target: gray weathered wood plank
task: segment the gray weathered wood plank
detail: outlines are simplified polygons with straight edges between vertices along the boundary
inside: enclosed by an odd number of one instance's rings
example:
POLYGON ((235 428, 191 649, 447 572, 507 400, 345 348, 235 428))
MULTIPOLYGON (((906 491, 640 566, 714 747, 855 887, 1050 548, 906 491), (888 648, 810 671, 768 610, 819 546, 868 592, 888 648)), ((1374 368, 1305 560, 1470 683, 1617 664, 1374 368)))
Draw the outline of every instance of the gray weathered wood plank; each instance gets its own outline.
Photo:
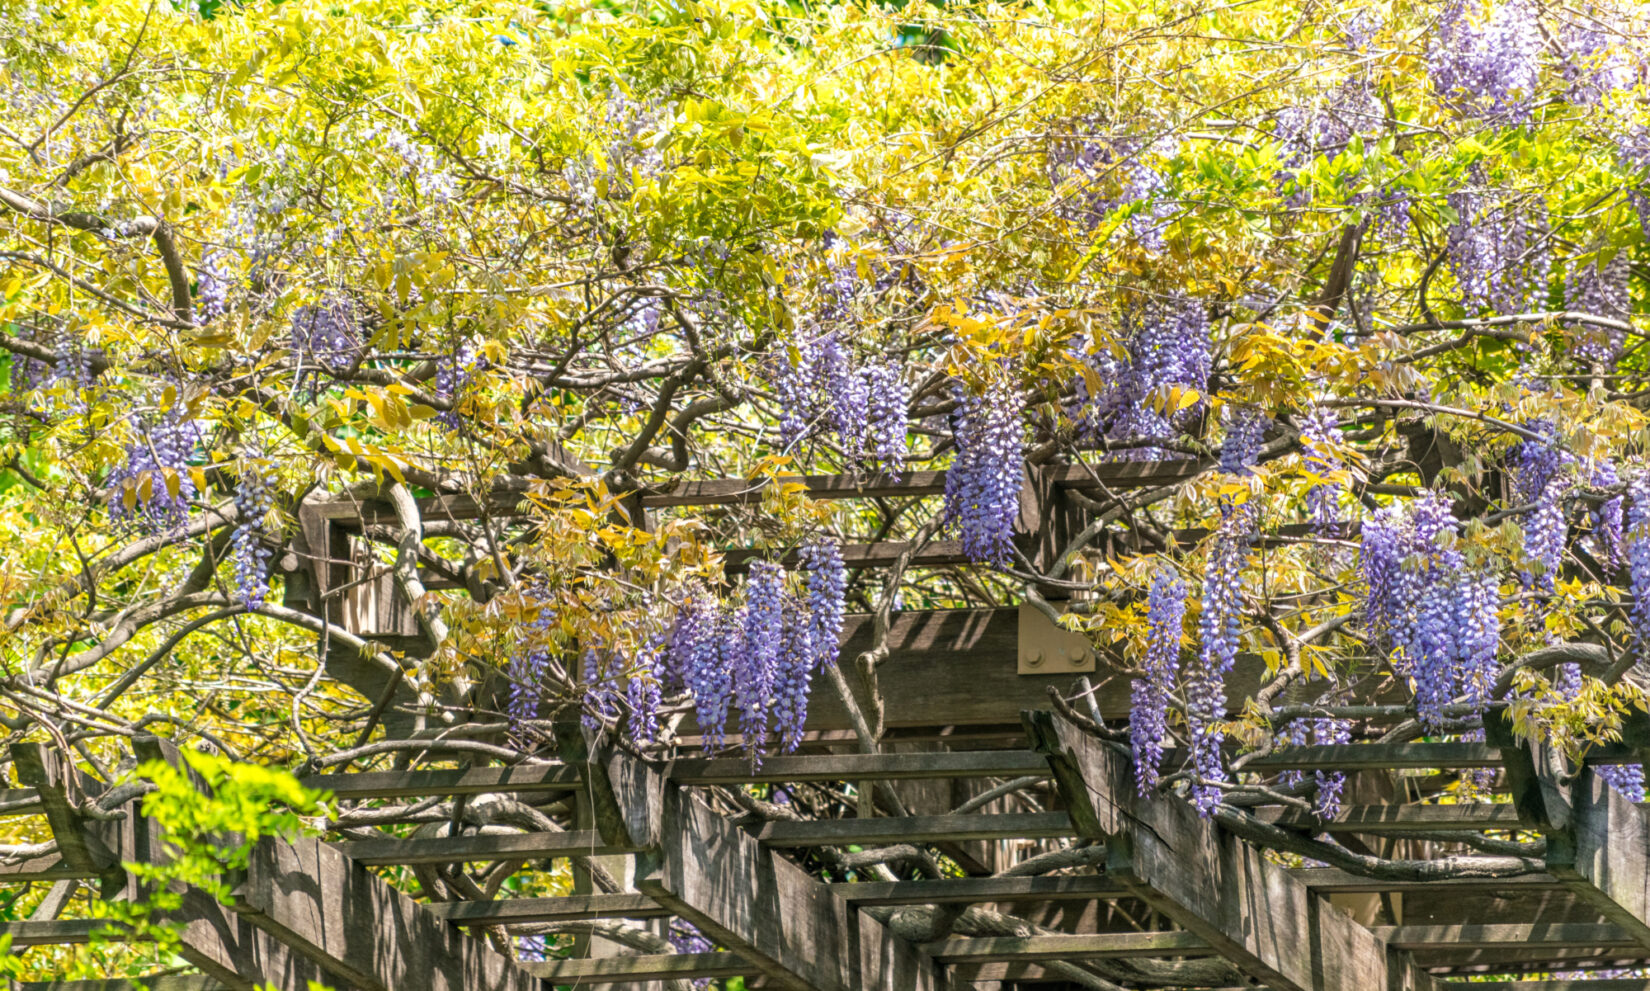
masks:
POLYGON ((638 858, 636 887, 757 967, 771 985, 801 991, 943 991, 950 986, 944 972, 931 958, 893 935, 866 914, 855 910, 831 889, 722 818, 681 787, 670 787, 662 793, 660 848, 657 855, 638 858))
POLYGON ((858 844, 924 843, 1017 838, 1039 839, 1075 836, 1076 832, 1068 815, 1062 812, 1044 813, 982 814, 840 819, 808 821, 775 821, 764 824, 755 834, 763 844, 775 847, 802 847, 858 844))
POLYGON ((469 795, 500 792, 555 792, 575 790, 580 782, 577 769, 561 765, 521 765, 523 766, 346 773, 307 776, 300 780, 307 787, 328 791, 341 800, 398 799, 446 795, 469 795))
POLYGON ((674 979, 725 978, 757 973, 756 969, 735 954, 711 952, 612 956, 523 963, 522 969, 536 976, 557 983, 597 984, 674 979))
POLYGON ((636 919, 669 916, 669 912, 645 895, 630 893, 617 893, 439 903, 425 905, 427 911, 455 925, 490 925, 582 919, 625 918, 636 919))
POLYGON ((597 856, 633 852, 631 847, 605 844, 593 829, 575 831, 462 836, 419 839, 386 838, 344 841, 335 845, 345 856, 367 866, 379 866, 501 861, 520 858, 533 859, 578 856, 597 856))
POLYGON ((1031 962, 1109 958, 1212 955, 1214 951, 1201 937, 1189 932, 1125 932, 1117 933, 1045 935, 1026 937, 953 938, 925 944, 922 949, 944 964, 975 964, 1012 961, 1031 962))
POLYGON ((1404 925, 1374 927, 1372 931, 1398 949, 1416 950, 1437 947, 1490 949, 1540 945, 1608 948, 1635 948, 1639 945, 1633 935, 1614 925, 1585 923, 1531 923, 1521 924, 1404 925))
POLYGON ((743 758, 684 759, 673 762, 665 773, 678 784, 703 785, 769 782, 844 781, 978 777, 1017 777, 1047 773, 1047 763, 1038 755, 1028 750, 981 750, 973 751, 860 754, 784 755, 766 757, 758 768, 743 758))
POLYGON ((859 906, 892 906, 928 904, 1082 900, 1113 898, 1128 894, 1128 889, 1117 881, 1103 875, 1088 876, 1000 877, 983 877, 908 881, 839 883, 831 885, 832 890, 849 903, 859 906))
POLYGON ((1185 801, 1170 797, 1139 798, 1126 754, 1083 733, 1050 712, 1026 712, 1026 729, 1036 749, 1046 755, 1075 821, 1108 848, 1107 873, 1175 923, 1201 937, 1224 958, 1276 991, 1338 991, 1349 988, 1433 990, 1434 980, 1405 955, 1393 950, 1253 847, 1220 830, 1185 801))
POLYGON ((1252 810, 1252 814, 1263 821, 1283 827, 1333 833, 1383 833, 1400 834, 1408 832, 1508 830, 1535 828, 1520 816, 1518 809, 1510 805, 1464 803, 1448 805, 1389 805, 1344 807, 1330 820, 1322 820, 1311 814, 1292 809, 1268 808, 1252 810))

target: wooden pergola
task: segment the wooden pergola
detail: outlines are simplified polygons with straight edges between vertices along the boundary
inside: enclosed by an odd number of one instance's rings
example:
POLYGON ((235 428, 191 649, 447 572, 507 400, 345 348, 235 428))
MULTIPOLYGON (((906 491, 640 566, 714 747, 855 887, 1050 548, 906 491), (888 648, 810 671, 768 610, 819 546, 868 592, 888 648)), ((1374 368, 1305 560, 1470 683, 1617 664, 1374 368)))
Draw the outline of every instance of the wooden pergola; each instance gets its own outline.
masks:
MULTIPOLYGON (((843 700, 817 689, 802 752, 753 762, 740 756, 647 760, 572 724, 560 728, 554 760, 536 756, 511 764, 309 774, 303 783, 332 792, 344 808, 415 799, 512 802, 552 828, 475 829, 455 835, 261 839, 227 906, 201 890, 185 891, 179 922, 184 956, 205 977, 157 976, 144 986, 171 991, 265 986, 301 991, 313 980, 351 991, 536 991, 562 987, 664 988, 672 981, 743 976, 747 986, 813 991, 1162 987, 1422 991, 1464 976, 1496 978, 1472 987, 1517 991, 1650 990, 1650 980, 1597 977, 1527 980, 1522 975, 1650 964, 1650 818, 1595 776, 1592 766, 1650 757, 1650 715, 1630 716, 1620 744, 1590 752, 1585 767, 1512 735, 1500 709, 1486 717, 1487 741, 1279 747, 1247 764, 1245 772, 1348 771, 1348 805, 1327 822, 1282 802, 1204 817, 1177 795, 1138 797, 1127 750, 1094 729, 1127 711, 1128 674, 1054 627, 1038 609, 905 612, 896 617, 877 676, 885 704, 882 740, 866 747, 843 700), (580 867, 580 889, 563 897, 418 901, 381 878, 378 867, 495 864, 541 867, 565 859, 580 867), (731 799, 751 784, 855 788, 858 815, 821 821, 731 799), (954 870, 835 882, 819 879, 825 852, 908 847, 954 870), (574 959, 525 962, 500 951, 512 926, 590 922, 574 959), (606 922, 662 934, 669 918, 691 923, 720 950, 674 954, 618 944, 606 922), (1299 841, 1325 832, 1397 869, 1358 871, 1304 861, 1299 841), (1490 768, 1511 804, 1441 802, 1451 773, 1490 768), (1545 839, 1543 871, 1502 870, 1518 834, 1545 839), (1082 675, 1094 680, 1088 713, 1048 701, 1082 675)), ((5 926, 14 948, 89 941, 109 923, 58 917, 79 884, 97 884, 106 898, 143 898, 142 884, 121 865, 164 858, 164 836, 140 811, 137 791, 96 781, 49 747, 19 743, 9 754, 21 786, 0 791, 0 815, 45 817, 56 850, 0 868, 0 884, 52 884, 34 919, 5 926)), ((305 503, 299 561, 288 562, 287 601, 367 639, 415 647, 423 633, 408 589, 461 585, 438 568, 388 569, 356 552, 355 542, 406 522, 380 503, 305 503)), ((1203 462, 1052 467, 1027 479, 1020 550, 1039 568, 1052 562, 1091 518, 1085 500, 1185 481, 1209 466, 1203 462)), ((376 702, 371 721, 390 734, 413 732, 394 712, 412 703, 399 675, 338 651, 327 671, 376 702)), ((939 473, 915 473, 893 482, 827 476, 804 479, 814 497, 924 498, 944 488, 939 473)), ((744 479, 689 483, 633 497, 630 512, 751 499, 756 487, 744 479)), ((954 544, 861 544, 845 549, 850 568, 908 560, 939 566, 962 560, 954 544)), ((445 496, 419 502, 426 523, 510 509, 445 496)), ((869 644, 870 620, 856 616, 845 631, 844 658, 869 644)), ((169 741, 141 737, 133 757, 179 761, 169 741)), ((86 991, 134 986, 107 981, 16 985, 86 991)), ((1258 677, 1259 659, 1239 659, 1233 697, 1258 677)), ((453 764, 432 739, 429 763, 453 764)))

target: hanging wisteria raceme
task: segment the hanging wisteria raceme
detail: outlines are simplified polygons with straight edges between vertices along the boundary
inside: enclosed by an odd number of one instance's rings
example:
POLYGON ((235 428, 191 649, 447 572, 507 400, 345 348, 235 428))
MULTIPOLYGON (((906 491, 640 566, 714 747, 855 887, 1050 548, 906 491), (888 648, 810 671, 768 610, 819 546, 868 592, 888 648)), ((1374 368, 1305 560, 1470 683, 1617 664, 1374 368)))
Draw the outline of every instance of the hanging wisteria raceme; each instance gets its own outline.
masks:
POLYGON ((1257 462, 1264 435, 1272 422, 1262 412, 1251 407, 1227 407, 1224 418, 1226 437, 1220 452, 1219 463, 1221 471, 1229 475, 1244 476, 1252 474, 1252 468, 1257 462))
POLYGON ((1650 473, 1638 475, 1629 483, 1626 516, 1627 534, 1624 542, 1631 598, 1630 614, 1640 663, 1650 662, 1650 473))
POLYGON ((451 355, 444 356, 437 362, 435 380, 435 393, 438 398, 450 401, 455 409, 442 411, 437 417, 437 421, 449 430, 458 430, 462 419, 457 410, 462 393, 477 373, 485 369, 486 363, 477 353, 469 341, 459 344, 451 355))
POLYGON ((292 313, 290 321, 291 348, 298 361, 300 384, 316 382, 322 374, 342 372, 355 364, 363 351, 355 305, 346 297, 334 295, 300 307, 292 313))
POLYGON ((805 440, 821 435, 827 426, 834 431, 845 458, 852 464, 867 459, 883 462, 896 470, 903 462, 906 451, 909 392, 900 363, 892 361, 873 362, 858 369, 838 332, 829 331, 781 350, 767 361, 767 371, 779 401, 779 441, 788 452, 805 440))
POLYGON ((629 738, 636 744, 651 743, 657 739, 660 727, 659 711, 665 674, 661 654, 663 637, 654 636, 636 652, 626 684, 626 700, 629 711, 626 727, 629 738))
POLYGON ((1545 309, 1550 262, 1546 205, 1536 197, 1522 203, 1503 202, 1484 189, 1482 174, 1472 176, 1474 187, 1448 194, 1448 202, 1458 219, 1445 231, 1448 264, 1459 286, 1466 309, 1473 315, 1487 308, 1500 316, 1545 309))
POLYGON ((816 619, 795 596, 785 595, 782 638, 773 685, 773 711, 775 728, 782 753, 793 752, 801 743, 808 711, 811 678, 817 655, 813 627, 816 619))
MULTIPOLYGON (((701 954, 714 952, 715 946, 691 922, 678 918, 672 918, 667 933, 667 939, 675 951, 680 954, 701 954)), ((708 991, 714 981, 709 978, 697 978, 691 982, 696 991, 708 991)))
POLYGON ((1560 447, 1557 426, 1550 418, 1537 418, 1522 424, 1526 430, 1541 436, 1542 440, 1524 439, 1512 450, 1511 466, 1513 470, 1514 498, 1521 504, 1537 503, 1564 466, 1574 461, 1574 456, 1560 447))
POLYGON ((1563 75, 1569 85, 1569 100, 1580 105, 1595 104, 1616 91, 1631 88, 1637 80, 1642 68, 1642 59, 1634 53, 1627 34, 1594 4, 1585 4, 1564 27, 1561 37, 1563 75))
MULTIPOLYGON (((1313 808, 1320 819, 1333 820, 1341 810, 1346 780, 1344 771, 1314 771, 1317 788, 1313 808)), ((1320 745, 1348 744, 1351 739, 1351 720, 1338 718, 1313 719, 1313 743, 1320 745)))
POLYGON ((1185 585, 1173 572, 1165 568, 1155 574, 1148 594, 1148 639, 1142 663, 1143 674, 1133 682, 1131 689, 1130 737, 1139 794, 1146 796, 1158 783, 1163 755, 1163 743, 1168 731, 1168 708, 1178 674, 1180 646, 1185 608, 1185 585))
POLYGON ((798 552, 800 564, 805 574, 807 604, 807 638, 810 654, 809 672, 837 661, 845 614, 845 600, 847 576, 840 545, 833 537, 819 537, 803 545, 798 552))
POLYGON ((1023 470, 1024 400, 1018 389, 1008 381, 996 380, 979 395, 958 382, 952 389, 957 405, 951 417, 957 452, 945 480, 945 516, 961 541, 963 553, 973 561, 1005 567, 1011 557, 1013 532, 1018 513, 1023 470))
POLYGON ((1553 593, 1567 543, 1568 528, 1566 512, 1567 497, 1573 485, 1573 479, 1565 474, 1558 474, 1550 480, 1537 498, 1534 511, 1526 518, 1524 529, 1524 554, 1538 568, 1522 573, 1523 585, 1549 595, 1553 593))
POLYGON ((521 724, 535 717, 543 691, 544 682, 550 667, 551 650, 548 640, 549 633, 556 623, 556 614, 547 606, 548 592, 540 585, 529 585, 524 593, 524 603, 532 612, 532 618, 525 624, 527 635, 512 641, 514 646, 507 673, 511 684, 508 706, 511 723, 519 734, 521 724))
POLYGON ((259 471, 250 468, 239 478, 234 498, 238 514, 238 522, 231 536, 231 555, 233 574, 231 600, 250 607, 261 605, 267 600, 269 589, 269 572, 274 549, 263 540, 266 530, 266 518, 273 507, 274 490, 268 479, 259 471))
POLYGON ((1168 195, 1167 182, 1162 172, 1152 164, 1152 157, 1172 158, 1176 150, 1163 144, 1151 145, 1138 141, 1093 135, 1071 137, 1055 142, 1048 153, 1050 184, 1064 192, 1056 209, 1059 216, 1080 225, 1086 231, 1094 231, 1120 209, 1133 208, 1122 226, 1143 249, 1154 254, 1166 250, 1164 233, 1179 207, 1168 195))
POLYGON ((1497 658, 1500 641, 1500 603, 1499 582, 1493 571, 1466 569, 1459 575, 1454 592, 1456 609, 1455 626, 1457 641, 1458 692, 1468 704, 1480 709, 1489 702, 1492 689, 1500 671, 1497 658))
POLYGON ((231 285, 227 268, 230 263, 228 253, 221 250, 214 250, 207 253, 202 261, 197 282, 195 301, 196 307, 196 322, 200 324, 209 323, 226 313, 231 285))
POLYGON ((585 729, 593 731, 601 729, 606 720, 616 717, 619 711, 618 702, 620 695, 617 676, 610 658, 593 648, 586 648, 583 657, 582 678, 585 691, 585 698, 580 723, 585 729))
POLYGON ((1330 407, 1315 407, 1304 419, 1301 432, 1302 457, 1305 468, 1317 477, 1309 485, 1306 501, 1314 532, 1321 536, 1336 536, 1340 530, 1339 501, 1342 486, 1326 477, 1344 466, 1335 446, 1339 434, 1337 414, 1330 407))
MULTIPOLYGON (((1386 115, 1367 79, 1356 76, 1347 79, 1331 90, 1318 103, 1290 105, 1279 112, 1274 134, 1280 145, 1280 155, 1285 167, 1277 176, 1285 188, 1319 155, 1333 163, 1356 135, 1378 130, 1386 115)), ((1310 202, 1312 189, 1303 183, 1291 192, 1287 201, 1291 206, 1300 207, 1310 202)))
POLYGON ((769 719, 782 649, 785 618, 784 568, 770 560, 752 562, 746 585, 746 602, 743 627, 743 647, 733 658, 733 689, 740 708, 740 729, 747 752, 754 757, 766 743, 769 719))
POLYGON ((727 716, 733 693, 733 664, 743 646, 743 623, 728 623, 715 599, 704 590, 691 592, 678 611, 667 649, 671 672, 692 696, 696 720, 707 751, 718 750, 723 743, 727 716))
MULTIPOLYGON (((1585 262, 1572 266, 1565 284, 1565 307, 1569 311, 1626 322, 1629 315, 1629 290, 1630 256, 1623 250, 1597 264, 1585 262)), ((1568 328, 1572 339, 1571 352, 1579 360, 1613 366, 1625 343, 1625 331, 1619 328, 1573 321, 1568 328)))
POLYGON ((1594 769, 1599 777, 1608 783, 1630 802, 1641 803, 1646 800, 1644 770, 1641 764, 1629 765, 1600 765, 1594 769))
POLYGON ((200 430, 180 399, 141 431, 137 439, 126 447, 125 461, 110 473, 107 484, 110 519, 117 521, 132 520, 143 532, 156 533, 172 530, 187 521, 190 504, 198 493, 188 463, 201 439, 200 430))
MULTIPOLYGON (((1589 509, 1590 534, 1588 540, 1590 550, 1604 570, 1604 578, 1613 575, 1622 565, 1624 538, 1624 497, 1616 495, 1589 509)), ((1614 464, 1607 460, 1596 460, 1590 465, 1587 480, 1589 486, 1598 489, 1612 488, 1620 484, 1620 476, 1614 464)))
POLYGON ((1210 815, 1224 793, 1219 783, 1226 778, 1220 751, 1224 734, 1219 725, 1226 713, 1225 679, 1235 665, 1242 625, 1243 591, 1242 572, 1257 524, 1255 502, 1221 501, 1222 520, 1212 540, 1205 570, 1199 619, 1200 647, 1197 664, 1187 673, 1185 704, 1193 773, 1198 780, 1191 787, 1192 800, 1204 816, 1210 815))
MULTIPOLYGON (((1134 442, 1153 439, 1170 440, 1195 421, 1207 404, 1203 397, 1212 364, 1212 347, 1207 314, 1202 302, 1177 292, 1165 298, 1138 297, 1121 311, 1120 337, 1127 345, 1127 357, 1120 358, 1108 348, 1079 349, 1076 356, 1090 366, 1102 388, 1092 392, 1084 376, 1077 380, 1075 401, 1068 411, 1080 441, 1091 446, 1105 441, 1134 442), (1174 397, 1196 392, 1198 398, 1184 406, 1174 397)), ((1124 460, 1164 458, 1177 456, 1160 448, 1147 445, 1117 449, 1108 456, 1124 460)))
POLYGON ((1483 8, 1476 0, 1450 0, 1430 35, 1427 57, 1430 78, 1438 93, 1468 115, 1520 121, 1528 119, 1539 89, 1541 55, 1543 43, 1537 8, 1523 0, 1513 0, 1495 5, 1487 18, 1473 18, 1472 13, 1483 8))

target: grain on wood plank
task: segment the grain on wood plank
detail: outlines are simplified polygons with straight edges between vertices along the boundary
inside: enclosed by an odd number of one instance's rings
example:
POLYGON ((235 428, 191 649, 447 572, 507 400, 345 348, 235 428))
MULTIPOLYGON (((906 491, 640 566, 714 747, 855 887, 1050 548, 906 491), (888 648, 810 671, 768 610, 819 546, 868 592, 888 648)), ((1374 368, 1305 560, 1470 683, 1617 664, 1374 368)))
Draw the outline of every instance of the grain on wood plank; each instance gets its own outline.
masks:
POLYGON ((764 824, 755 834, 762 843, 775 847, 801 847, 857 844, 922 843, 1020 838, 1034 839, 1076 836, 1069 816, 1065 812, 1042 813, 977 814, 875 818, 861 818, 803 821, 775 821, 764 824))
POLYGON ((0 788, 0 816, 17 816, 40 815, 44 813, 44 807, 41 803, 38 792, 32 788, 22 788, 8 789, 0 788))
POLYGON ((1309 830, 1316 832, 1397 833, 1431 831, 1469 831, 1531 829, 1512 805, 1462 803, 1449 805, 1389 805, 1344 807, 1331 819, 1324 820, 1311 813, 1293 809, 1267 808, 1254 810, 1252 814, 1263 821, 1283 827, 1309 830))
POLYGON ((1036 750, 1046 755, 1075 821, 1098 832, 1108 851, 1107 873, 1176 924, 1196 934, 1237 967, 1277 991, 1336 991, 1343 988, 1404 988, 1431 991, 1432 978, 1329 903, 1257 849, 1224 832, 1180 798, 1169 796, 1141 798, 1127 754, 1082 732, 1050 712, 1026 712, 1025 725, 1036 750))
POLYGON ((573 982, 594 984, 657 980, 685 980, 742 976, 758 972, 751 965, 731 953, 710 952, 611 956, 607 957, 570 959, 522 964, 522 969, 535 976, 558 983, 573 982))
POLYGON ((642 493, 641 504, 647 508, 679 507, 746 503, 760 500, 763 490, 775 481, 781 484, 801 484, 812 499, 840 499, 886 497, 917 497, 943 494, 945 486, 945 471, 913 471, 896 474, 883 473, 824 475, 782 476, 772 480, 733 478, 682 481, 666 489, 642 493))
POLYGON ((1594 947, 1636 947, 1635 937, 1615 925, 1584 923, 1533 923, 1525 924, 1402 925, 1373 927, 1372 931, 1393 946, 1403 949, 1421 949, 1441 946, 1455 948, 1501 948, 1536 945, 1594 947))
POLYGON ((12 982, 12 991, 227 991, 228 986, 212 977, 195 975, 155 975, 132 980, 120 979, 92 980, 36 981, 12 982))
POLYGON ((666 771, 670 779, 679 784, 702 785, 768 782, 845 781, 971 777, 1016 777, 1047 773, 1047 763, 1038 755, 1028 750, 984 750, 976 751, 859 754, 783 755, 766 758, 755 768, 747 758, 688 759, 675 761, 666 771))
POLYGON ((113 920, 103 919, 57 919, 53 920, 25 920, 0 924, 0 935, 11 935, 13 948, 53 945, 89 944, 94 938, 110 942, 126 942, 130 935, 123 925, 113 920))
POLYGON ((335 845, 341 853, 367 866, 410 865, 473 862, 490 862, 522 858, 532 859, 577 856, 598 856, 634 852, 631 847, 608 845, 592 830, 504 834, 412 839, 389 838, 345 841, 335 845))
POLYGON ((1282 747, 1265 756, 1255 758, 1243 766, 1245 771, 1309 770, 1313 769, 1340 770, 1451 769, 1496 766, 1502 762, 1500 751, 1489 744, 1473 742, 1441 742, 1437 743, 1402 743, 1334 744, 1282 747))
POLYGON ((1338 868, 1292 868, 1288 873, 1313 891, 1325 894, 1387 892, 1405 893, 1484 892, 1556 891, 1564 890, 1564 884, 1550 873, 1536 873, 1507 877, 1466 877, 1423 880, 1397 880, 1373 878, 1348 872, 1338 868))
POLYGON ((1037 962, 1091 958, 1118 958, 1172 956, 1208 956, 1214 952, 1201 937, 1189 932, 1127 932, 1123 933, 1073 934, 1012 937, 953 938, 924 944, 923 949, 944 964, 972 964, 1015 961, 1037 962))
POLYGON ((488 925, 584 919, 623 918, 650 918, 668 916, 669 912, 645 895, 630 893, 613 893, 551 897, 436 903, 424 907, 433 914, 457 925, 488 925))
POLYGON ((469 795, 502 792, 553 792, 573 790, 579 786, 578 769, 562 765, 520 765, 522 766, 346 773, 308 776, 299 780, 307 787, 329 791, 340 800, 395 799, 447 795, 469 795))
POLYGON ((70 879, 88 879, 97 877, 97 873, 72 867, 57 852, 40 856, 32 857, 9 864, 0 864, 0 883, 21 883, 38 881, 51 882, 70 879))
POLYGON ((835 883, 830 888, 850 903, 862 906, 890 906, 953 903, 1084 900, 1117 897, 1129 893, 1121 883, 1103 875, 1090 876, 990 877, 884 882, 835 883))
POLYGON ((638 858, 636 887, 757 967, 773 986, 805 991, 943 991, 950 985, 938 964, 910 944, 898 939, 865 913, 857 911, 825 885, 716 814, 685 789, 672 786, 663 791, 661 847, 656 855, 638 858))

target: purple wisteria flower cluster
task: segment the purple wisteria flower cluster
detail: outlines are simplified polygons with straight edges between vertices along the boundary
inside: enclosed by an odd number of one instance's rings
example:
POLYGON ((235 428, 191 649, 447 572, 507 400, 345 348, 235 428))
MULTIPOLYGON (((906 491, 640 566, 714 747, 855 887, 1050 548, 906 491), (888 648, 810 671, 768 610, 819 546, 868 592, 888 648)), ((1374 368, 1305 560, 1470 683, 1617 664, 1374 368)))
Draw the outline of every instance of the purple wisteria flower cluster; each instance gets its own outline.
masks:
POLYGON ((1185 585, 1173 572, 1165 568, 1157 572, 1148 591, 1148 639, 1142 665, 1144 674, 1131 685, 1130 733, 1138 792, 1145 797, 1158 783, 1163 756, 1163 743, 1168 731, 1169 706, 1179 671, 1180 644, 1185 610, 1185 585))
POLYGON ((1538 8, 1525 0, 1517 0, 1496 4, 1486 17, 1472 17, 1472 8, 1482 8, 1477 0, 1450 0, 1431 33, 1427 56, 1428 71, 1435 90, 1469 116, 1522 121, 1530 116, 1540 85, 1540 58, 1543 46, 1538 8))
POLYGON ((1492 570, 1470 566, 1455 543, 1456 524, 1446 497, 1430 492, 1415 501, 1407 514, 1397 505, 1382 508, 1362 525, 1360 571, 1367 586, 1366 619, 1376 641, 1391 651, 1394 668, 1413 683, 1418 714, 1424 727, 1435 730, 1445 723, 1444 707, 1456 701, 1482 709, 1498 672, 1496 654, 1500 639, 1499 582, 1492 570))
POLYGON ((893 361, 874 362, 857 367, 841 335, 834 329, 802 342, 792 351, 782 351, 769 362, 769 370, 780 404, 780 442, 789 451, 806 439, 822 435, 827 428, 833 430, 845 458, 853 464, 868 459, 898 471, 906 455, 909 390, 902 365, 893 361))
POLYGON ((182 525, 187 519, 191 503, 198 493, 188 463, 202 439, 200 429, 180 400, 140 431, 137 440, 126 446, 126 460, 111 472, 106 483, 111 519, 115 521, 131 520, 145 533, 165 532, 182 525))
MULTIPOLYGON (((1585 262, 1572 266, 1565 284, 1565 306, 1567 310, 1627 323, 1630 304, 1629 291, 1630 257, 1624 250, 1596 263, 1585 262)), ((1621 353, 1625 342, 1625 331, 1620 328, 1572 321, 1569 329, 1572 339, 1571 352, 1579 360, 1612 366, 1621 353)))
POLYGON ((1537 198, 1522 207, 1501 201, 1482 189, 1482 176, 1475 176, 1474 185, 1448 195, 1448 204, 1458 219, 1446 229, 1447 262, 1458 284, 1466 310, 1474 314, 1487 309, 1498 315, 1510 315, 1544 309, 1550 268, 1546 206, 1537 198))
POLYGON ((1050 182, 1057 189, 1066 189, 1056 208, 1060 216, 1092 232, 1120 210, 1130 210, 1121 227, 1144 249, 1155 254, 1166 250, 1165 231, 1179 208, 1168 194, 1168 182, 1153 159, 1172 157, 1173 150, 1129 139, 1080 134, 1065 137, 1053 143, 1048 156, 1050 182))
POLYGON ((1344 466, 1336 449, 1339 433, 1338 417, 1332 408, 1319 406, 1305 416, 1301 431, 1303 465, 1318 478, 1311 483, 1307 491, 1306 500, 1314 532, 1321 536, 1334 536, 1340 531, 1339 502, 1342 486, 1325 478, 1344 466))
POLYGON ((1018 513, 1023 471, 1024 398, 1013 384, 999 379, 977 393, 958 382, 952 390, 957 405, 950 418, 957 451, 945 481, 945 518, 962 543, 964 553, 975 561, 1005 567, 1011 557, 1013 532, 1018 513))
POLYGON ((1184 431, 1207 407, 1203 397, 1213 360, 1208 316, 1202 302, 1179 292, 1166 297, 1144 299, 1123 309, 1119 337, 1123 344, 1121 355, 1106 347, 1080 348, 1077 356, 1092 369, 1099 389, 1090 388, 1085 376, 1078 379, 1075 401, 1068 411, 1080 442, 1093 445, 1109 441, 1126 444, 1110 455, 1123 460, 1173 457, 1166 450, 1140 442, 1172 440, 1184 431), (1178 394, 1198 393, 1196 400, 1184 406, 1171 400, 1178 394))
POLYGON ((274 504, 274 488, 266 476, 255 469, 249 469, 239 478, 234 498, 238 514, 238 522, 231 536, 231 555, 233 570, 232 599, 250 608, 264 603, 268 596, 270 567, 273 555, 272 545, 264 540, 268 530, 266 519, 274 504))

